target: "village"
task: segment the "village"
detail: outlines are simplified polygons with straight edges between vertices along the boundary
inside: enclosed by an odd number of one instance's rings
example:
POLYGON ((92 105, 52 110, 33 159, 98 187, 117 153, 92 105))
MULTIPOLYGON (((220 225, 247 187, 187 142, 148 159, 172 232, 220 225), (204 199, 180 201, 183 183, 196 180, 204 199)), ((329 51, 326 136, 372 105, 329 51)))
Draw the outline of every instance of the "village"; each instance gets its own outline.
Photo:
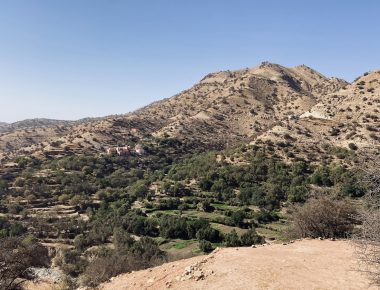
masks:
POLYGON ((125 156, 136 154, 134 155, 144 155, 145 153, 145 151, 142 145, 140 144, 138 144, 133 147, 128 145, 125 146, 109 147, 106 149, 106 153, 110 155, 114 155, 125 156))

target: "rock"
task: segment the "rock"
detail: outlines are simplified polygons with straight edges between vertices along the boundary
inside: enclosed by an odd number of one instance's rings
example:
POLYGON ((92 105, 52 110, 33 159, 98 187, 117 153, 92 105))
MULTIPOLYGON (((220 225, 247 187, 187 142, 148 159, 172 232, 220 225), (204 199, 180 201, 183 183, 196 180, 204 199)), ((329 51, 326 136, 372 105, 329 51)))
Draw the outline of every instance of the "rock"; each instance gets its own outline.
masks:
POLYGON ((193 270, 193 266, 189 266, 185 268, 185 274, 190 274, 193 270))
POLYGON ((31 271, 38 279, 51 281, 54 283, 58 283, 62 282, 64 277, 63 273, 59 270, 55 268, 30 268, 31 271))
POLYGON ((172 286, 172 282, 173 281, 169 280, 167 282, 166 280, 165 286, 166 284, 166 288, 171 288, 172 286))
POLYGON ((220 252, 222 249, 223 248, 217 247, 212 253, 214 254, 220 252))
POLYGON ((154 283, 154 279, 152 278, 147 280, 147 284, 151 284, 154 283))
POLYGON ((202 271, 198 270, 196 270, 197 271, 194 271, 193 277, 194 277, 196 281, 197 279, 197 281, 204 278, 204 273, 202 271))
POLYGON ((251 245, 251 248, 256 248, 256 246, 255 245, 251 245))

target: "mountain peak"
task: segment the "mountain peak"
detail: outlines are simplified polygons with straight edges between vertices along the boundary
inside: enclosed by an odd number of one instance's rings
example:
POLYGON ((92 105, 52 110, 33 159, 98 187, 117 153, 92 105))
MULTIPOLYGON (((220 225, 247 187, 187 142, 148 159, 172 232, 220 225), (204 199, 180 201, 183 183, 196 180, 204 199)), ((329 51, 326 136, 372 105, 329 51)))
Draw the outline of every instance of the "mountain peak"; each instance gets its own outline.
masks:
POLYGON ((270 61, 264 61, 257 67, 262 68, 284 68, 281 65, 269 62, 270 61))
POLYGON ((353 84, 357 84, 363 82, 376 82, 376 80, 380 81, 380 70, 376 70, 374 71, 370 71, 365 73, 361 76, 355 79, 353 83, 353 84))

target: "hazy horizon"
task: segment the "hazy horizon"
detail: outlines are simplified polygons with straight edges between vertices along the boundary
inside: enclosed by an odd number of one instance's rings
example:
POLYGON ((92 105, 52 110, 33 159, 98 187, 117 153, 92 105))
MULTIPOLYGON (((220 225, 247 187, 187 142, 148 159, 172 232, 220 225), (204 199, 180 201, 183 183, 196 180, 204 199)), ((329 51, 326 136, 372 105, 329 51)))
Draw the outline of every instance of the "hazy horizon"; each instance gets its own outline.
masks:
POLYGON ((285 1, 256 1, 238 0, 233 2, 211 0, 182 3, 172 0, 165 0, 155 3, 144 1, 76 1, 54 2, 43 0, 30 1, 23 0, 15 2, 0 2, 0 36, 2 40, 0 51, 0 122, 12 122, 34 118, 43 118, 68 120, 128 113, 152 102, 169 97, 190 87, 208 73, 223 70, 232 70, 255 66, 264 60, 290 67, 305 64, 329 77, 338 77, 350 81, 368 71, 380 68, 380 40, 375 36, 380 34, 380 21, 377 16, 380 6, 380 2, 372 0, 362 1, 320 1, 313 3, 297 0, 285 1))

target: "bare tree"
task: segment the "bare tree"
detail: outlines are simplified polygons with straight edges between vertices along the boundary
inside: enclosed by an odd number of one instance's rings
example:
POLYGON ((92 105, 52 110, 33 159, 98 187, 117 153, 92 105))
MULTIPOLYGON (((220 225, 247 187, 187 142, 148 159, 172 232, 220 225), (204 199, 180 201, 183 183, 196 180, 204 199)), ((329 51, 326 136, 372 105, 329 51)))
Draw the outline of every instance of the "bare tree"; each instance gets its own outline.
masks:
POLYGON ((311 199, 301 206, 296 206, 292 209, 291 218, 291 226, 288 233, 289 236, 295 238, 301 238, 310 237, 315 238, 319 237, 328 238, 345 238, 352 233, 356 219, 357 212, 355 206, 347 200, 335 200, 327 196, 323 196, 317 199, 311 199))
POLYGON ((366 189, 366 193, 364 201, 364 208, 360 213, 359 218, 362 224, 359 233, 353 237, 357 245, 357 251, 360 262, 360 270, 368 273, 373 283, 380 286, 380 156, 366 154, 360 168, 364 173, 362 182, 366 189))
POLYGON ((11 237, 0 239, 0 290, 11 290, 22 289, 22 284, 27 280, 31 280, 35 278, 32 267, 45 267, 49 266, 48 250, 33 239, 22 237, 11 237))

